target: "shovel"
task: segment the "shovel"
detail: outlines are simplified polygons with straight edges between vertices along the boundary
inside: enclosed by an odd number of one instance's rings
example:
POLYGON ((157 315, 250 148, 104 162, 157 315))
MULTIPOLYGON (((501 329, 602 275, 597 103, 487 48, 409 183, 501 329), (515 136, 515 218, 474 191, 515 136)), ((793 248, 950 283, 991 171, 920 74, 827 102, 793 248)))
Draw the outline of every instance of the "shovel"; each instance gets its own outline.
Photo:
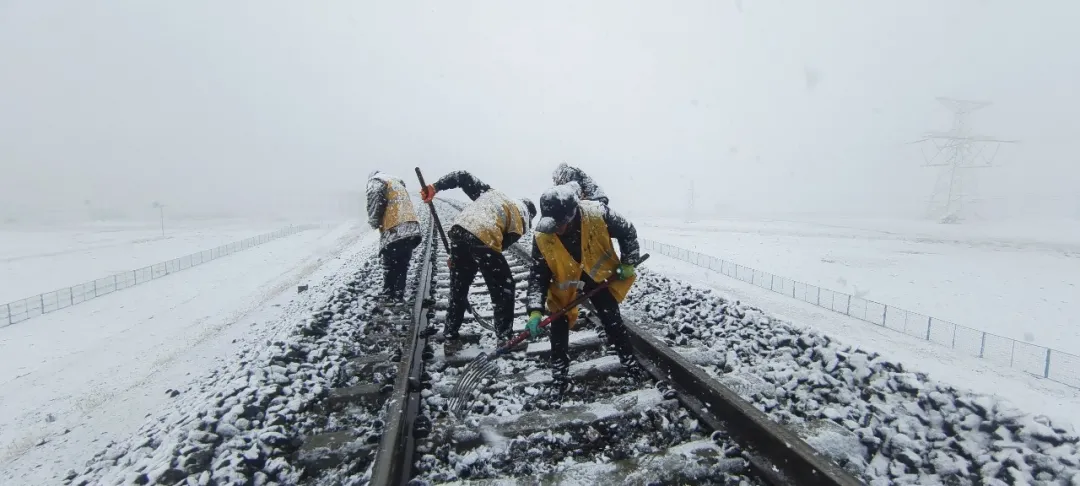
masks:
MULTIPOLYGON (((477 356, 463 371, 460 378, 451 391, 448 406, 449 411, 457 416, 465 405, 467 400, 480 385, 484 379, 494 376, 498 369, 496 361, 499 357, 509 352, 530 336, 529 330, 525 330, 491 353, 483 353, 477 356)), ((566 314, 599 292, 609 287, 611 283, 610 279, 600 284, 592 290, 576 298, 569 304, 548 316, 539 323, 541 329, 546 328, 550 323, 566 314)), ((643 254, 639 260, 638 266, 649 258, 649 254, 643 254)))
MULTIPOLYGON (((450 254, 450 249, 446 235, 434 206, 433 202, 427 202, 430 212, 441 239, 444 248, 449 256, 450 254)), ((494 332, 495 330, 493 324, 483 319, 477 311, 473 307, 466 297, 465 303, 468 311, 473 315, 475 320, 479 323, 481 327, 494 332)), ((427 187, 419 167, 415 167, 415 171, 422 188, 427 187)))

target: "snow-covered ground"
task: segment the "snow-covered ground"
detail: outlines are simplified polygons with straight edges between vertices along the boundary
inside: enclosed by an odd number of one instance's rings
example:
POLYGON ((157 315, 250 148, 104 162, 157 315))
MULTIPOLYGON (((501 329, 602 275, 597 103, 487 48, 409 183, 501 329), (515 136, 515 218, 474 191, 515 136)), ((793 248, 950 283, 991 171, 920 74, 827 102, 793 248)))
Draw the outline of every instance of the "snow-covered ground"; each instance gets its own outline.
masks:
POLYGON ((969 327, 1080 355, 1080 288, 1075 276, 1080 275, 1080 224, 1075 221, 1015 223, 971 223, 960 225, 943 225, 925 221, 849 220, 792 221, 729 219, 700 220, 687 224, 678 219, 635 219, 641 237, 686 248, 774 274, 932 316, 969 327))
POLYGON ((624 302, 625 314, 643 324, 708 373, 727 384, 778 423, 812 432, 810 443, 844 467, 855 470, 871 485, 902 484, 979 484, 990 485, 1023 484, 1080 485, 1080 453, 1076 431, 1069 423, 1017 407, 1010 394, 1003 399, 972 392, 965 386, 951 386, 923 373, 922 361, 896 362, 873 350, 807 326, 786 322, 745 302, 728 301, 715 293, 646 269, 624 302))
MULTIPOLYGON (((309 312, 309 305, 330 290, 296 294, 297 285, 349 273, 346 264, 377 242, 377 233, 359 224, 349 223, 302 232, 158 280, 35 319, 32 323, 0 328, 0 484, 56 484, 67 470, 83 468, 84 462, 112 442, 126 439, 143 425, 147 417, 176 407, 178 390, 186 390, 205 380, 208 371, 241 358, 240 350, 253 347, 264 348, 309 312)), ((250 236, 266 229, 238 228, 234 234, 214 233, 214 241, 194 239, 192 250, 250 236)), ((176 251, 150 258, 154 261, 178 256, 176 251)), ((116 243, 117 253, 123 253, 124 245, 116 243)))
POLYGON ((1080 424, 1080 390, 1019 371, 1002 367, 973 356, 968 356, 940 345, 867 323, 863 321, 830 311, 676 259, 661 255, 652 255, 646 266, 651 270, 676 279, 713 289, 728 300, 741 302, 764 310, 771 316, 800 325, 816 328, 837 341, 877 352, 892 361, 903 363, 940 381, 980 393, 994 394, 1011 401, 1025 411, 1063 419, 1075 424, 1080 424))
POLYGON ((0 304, 67 287, 120 272, 132 270, 283 228, 289 222, 222 220, 166 222, 164 238, 157 222, 135 223, 88 223, 83 225, 26 227, 0 226, 0 296, 0 304))

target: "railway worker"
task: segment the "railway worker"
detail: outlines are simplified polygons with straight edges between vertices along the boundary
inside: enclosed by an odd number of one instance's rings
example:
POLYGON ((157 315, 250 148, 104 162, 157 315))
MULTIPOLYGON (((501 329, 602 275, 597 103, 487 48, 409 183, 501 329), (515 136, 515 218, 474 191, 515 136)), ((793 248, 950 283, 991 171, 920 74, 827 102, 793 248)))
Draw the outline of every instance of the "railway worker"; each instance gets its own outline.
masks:
MULTIPOLYGON (((535 229, 532 256, 534 263, 530 271, 527 303, 528 321, 527 328, 534 339, 541 334, 539 324, 544 311, 551 313, 561 309, 573 301, 580 292, 590 292, 607 279, 611 282, 608 288, 597 293, 590 299, 604 327, 608 341, 613 345, 623 365, 633 377, 643 377, 644 373, 635 359, 620 312, 619 305, 635 280, 635 266, 640 259, 636 229, 631 223, 598 201, 581 201, 573 185, 559 185, 545 191, 540 200, 541 217, 535 229), (612 237, 618 241, 621 257, 613 250, 612 237)), ((551 361, 554 391, 561 394, 570 386, 567 377, 569 365, 568 347, 569 331, 576 324, 579 310, 575 308, 550 324, 551 361)))
POLYGON ((529 230, 536 211, 534 204, 528 199, 514 200, 465 171, 453 171, 420 191, 423 202, 430 202, 438 192, 459 188, 473 201, 460 212, 447 234, 450 245, 450 299, 444 337, 452 340, 458 338, 466 307, 469 289, 478 271, 482 273, 489 290, 494 310, 494 326, 498 340, 507 341, 513 337, 512 328, 515 288, 512 273, 503 252, 516 242, 529 230))
POLYGON ((559 164, 553 174, 553 181, 556 186, 571 183, 576 183, 576 186, 572 184, 578 191, 578 197, 582 200, 597 201, 607 206, 610 200, 596 182, 582 170, 564 163, 559 164))
POLYGON ((413 252, 422 239, 419 221, 403 180, 375 170, 369 176, 367 190, 367 201, 368 223, 372 227, 380 230, 380 253, 384 275, 383 289, 379 299, 385 304, 404 304, 404 296, 407 272, 413 252))

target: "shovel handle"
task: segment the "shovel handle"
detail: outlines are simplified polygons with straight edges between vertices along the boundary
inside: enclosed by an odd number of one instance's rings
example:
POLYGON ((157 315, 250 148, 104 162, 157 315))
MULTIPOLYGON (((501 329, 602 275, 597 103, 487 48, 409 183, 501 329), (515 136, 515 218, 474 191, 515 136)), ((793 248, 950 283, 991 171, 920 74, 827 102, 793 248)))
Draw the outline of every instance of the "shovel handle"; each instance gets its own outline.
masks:
MULTIPOLYGON (((426 204, 428 204, 431 214, 442 241, 445 250, 449 255, 450 249, 447 238, 432 200, 426 204)), ((415 167, 415 171, 422 189, 427 187, 425 180, 419 167, 415 167)))
MULTIPOLYGON (((610 279, 605 281, 592 290, 578 297, 569 304, 548 316, 538 324, 541 329, 546 328, 550 323, 566 314, 600 291, 608 288, 612 282, 610 279)), ((524 330, 495 351, 495 356, 504 354, 528 338, 530 334, 529 330, 524 330)), ((643 254, 639 260, 638 265, 642 264, 649 258, 650 254, 643 254)))

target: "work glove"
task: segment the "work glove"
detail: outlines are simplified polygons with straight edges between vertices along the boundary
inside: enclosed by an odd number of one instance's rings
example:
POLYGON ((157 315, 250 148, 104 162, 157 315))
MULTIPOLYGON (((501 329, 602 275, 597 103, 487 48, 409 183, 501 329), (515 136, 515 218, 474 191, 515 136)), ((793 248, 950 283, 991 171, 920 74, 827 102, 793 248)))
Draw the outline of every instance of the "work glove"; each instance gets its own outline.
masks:
POLYGON ((447 261, 447 267, 450 269, 454 268, 453 267, 453 258, 448 258, 447 261))
POLYGON ((539 336, 542 332, 540 325, 539 325, 542 319, 542 314, 538 311, 531 311, 529 319, 526 328, 529 332, 531 338, 535 338, 539 336))
POLYGON ((633 277, 637 274, 634 266, 629 264, 621 264, 616 270, 616 280, 625 280, 633 277))
POLYGON ((433 185, 429 184, 421 189, 420 193, 423 203, 430 203, 433 199, 437 191, 436 190, 433 185))

